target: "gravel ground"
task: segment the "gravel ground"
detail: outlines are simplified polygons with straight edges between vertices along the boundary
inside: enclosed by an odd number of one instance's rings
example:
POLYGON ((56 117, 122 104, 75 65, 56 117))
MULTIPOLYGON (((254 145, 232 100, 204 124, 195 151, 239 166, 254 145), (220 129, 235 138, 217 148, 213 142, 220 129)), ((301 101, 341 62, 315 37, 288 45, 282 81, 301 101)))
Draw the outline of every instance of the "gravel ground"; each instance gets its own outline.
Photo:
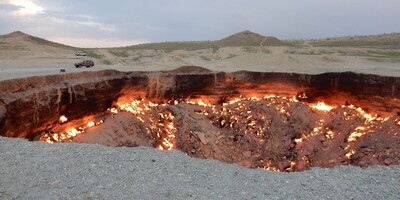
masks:
POLYGON ((0 138, 0 199, 400 199, 400 167, 396 166, 361 169, 356 167, 344 166, 331 169, 322 169, 318 168, 308 171, 297 173, 281 173, 262 170, 252 170, 234 165, 225 164, 218 161, 195 159, 177 151, 168 152, 145 148, 111 148, 97 145, 75 144, 57 144, 53 145, 39 142, 30 142, 20 139, 0 138))

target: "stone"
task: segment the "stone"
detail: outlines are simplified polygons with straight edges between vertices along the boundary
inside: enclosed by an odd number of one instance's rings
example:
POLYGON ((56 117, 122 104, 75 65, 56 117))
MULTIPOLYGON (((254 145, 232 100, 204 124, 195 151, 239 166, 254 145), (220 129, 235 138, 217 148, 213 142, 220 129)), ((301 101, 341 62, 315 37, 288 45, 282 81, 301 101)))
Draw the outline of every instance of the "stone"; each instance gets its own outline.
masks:
POLYGON ((384 160, 385 165, 390 165, 394 162, 390 159, 388 158, 384 160))
POLYGON ((244 151, 243 154, 244 157, 249 158, 251 157, 252 153, 251 151, 244 151))
POLYGON ((205 136, 205 134, 201 132, 195 131, 194 133, 197 135, 203 145, 207 145, 209 142, 209 141, 205 136))

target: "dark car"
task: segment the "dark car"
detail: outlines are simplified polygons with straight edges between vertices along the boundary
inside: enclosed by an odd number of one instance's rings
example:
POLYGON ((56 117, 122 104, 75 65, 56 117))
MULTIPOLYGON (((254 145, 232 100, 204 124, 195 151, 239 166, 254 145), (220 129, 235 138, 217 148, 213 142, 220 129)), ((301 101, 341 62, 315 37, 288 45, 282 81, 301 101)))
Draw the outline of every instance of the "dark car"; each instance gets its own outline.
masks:
POLYGON ((75 67, 78 68, 85 67, 89 68, 94 66, 95 65, 93 61, 94 60, 84 60, 84 61, 77 63, 75 63, 75 67))

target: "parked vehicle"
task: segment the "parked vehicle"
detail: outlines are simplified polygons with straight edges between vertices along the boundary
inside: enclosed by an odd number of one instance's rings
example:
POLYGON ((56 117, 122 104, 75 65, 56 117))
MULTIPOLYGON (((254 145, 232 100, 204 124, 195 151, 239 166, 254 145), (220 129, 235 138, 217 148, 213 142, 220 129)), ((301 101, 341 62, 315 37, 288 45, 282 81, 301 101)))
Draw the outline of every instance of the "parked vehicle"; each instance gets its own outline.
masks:
POLYGON ((77 63, 75 63, 75 67, 78 68, 85 67, 89 68, 94 66, 95 65, 93 60, 84 60, 84 61, 77 63))
POLYGON ((83 51, 77 51, 76 54, 76 56, 87 56, 87 53, 83 51))

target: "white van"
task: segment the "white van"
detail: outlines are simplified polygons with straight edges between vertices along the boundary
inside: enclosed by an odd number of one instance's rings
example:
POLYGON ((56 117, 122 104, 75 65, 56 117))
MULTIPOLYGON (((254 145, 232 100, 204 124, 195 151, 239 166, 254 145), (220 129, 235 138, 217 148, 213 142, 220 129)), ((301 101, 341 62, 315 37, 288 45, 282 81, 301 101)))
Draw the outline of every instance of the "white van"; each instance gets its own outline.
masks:
POLYGON ((83 51, 77 51, 76 54, 76 56, 87 56, 87 53, 83 51))

